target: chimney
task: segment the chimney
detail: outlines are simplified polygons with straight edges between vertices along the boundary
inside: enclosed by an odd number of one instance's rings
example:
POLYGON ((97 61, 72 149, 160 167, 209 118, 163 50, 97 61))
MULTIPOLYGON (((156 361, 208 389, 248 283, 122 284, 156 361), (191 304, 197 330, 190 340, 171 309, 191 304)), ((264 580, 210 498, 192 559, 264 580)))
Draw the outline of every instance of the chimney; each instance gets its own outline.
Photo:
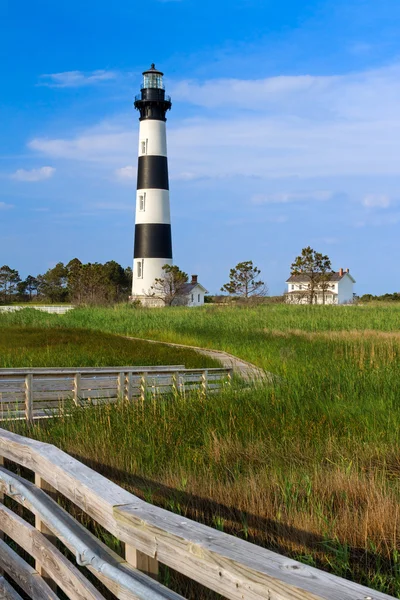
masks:
POLYGON ((350 272, 348 267, 347 269, 346 267, 346 271, 344 272, 349 273, 350 272))
POLYGON ((343 269, 344 268, 340 268, 339 272, 339 276, 342 277, 343 277, 344 272, 343 269))
POLYGON ((192 284, 197 284, 198 282, 198 275, 192 275, 191 285, 192 284))

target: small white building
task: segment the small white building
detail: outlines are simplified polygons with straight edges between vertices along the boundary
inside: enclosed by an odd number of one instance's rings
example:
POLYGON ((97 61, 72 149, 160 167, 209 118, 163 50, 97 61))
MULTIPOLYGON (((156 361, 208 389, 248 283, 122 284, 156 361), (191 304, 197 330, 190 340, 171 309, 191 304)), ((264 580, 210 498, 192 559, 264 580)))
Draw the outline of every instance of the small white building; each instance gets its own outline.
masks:
MULTIPOLYGON (((314 292, 313 304, 349 304, 353 302, 355 280, 350 274, 349 269, 344 270, 342 267, 338 272, 333 272, 328 274, 328 278, 321 283, 316 285, 314 292)), ((286 295, 286 302, 293 304, 308 304, 310 301, 310 275, 305 274, 291 275, 287 281, 288 289, 286 295)))
POLYGON ((185 302, 186 306, 191 307, 196 307, 204 305, 204 298, 207 291, 198 281, 198 275, 193 275, 190 283, 185 284, 184 292, 186 297, 187 302, 185 302))

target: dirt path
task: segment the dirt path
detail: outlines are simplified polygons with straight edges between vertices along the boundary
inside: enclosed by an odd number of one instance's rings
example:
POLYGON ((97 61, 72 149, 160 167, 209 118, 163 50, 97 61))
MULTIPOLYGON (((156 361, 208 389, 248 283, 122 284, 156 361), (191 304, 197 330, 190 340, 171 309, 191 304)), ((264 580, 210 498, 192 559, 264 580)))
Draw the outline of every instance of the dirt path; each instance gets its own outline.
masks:
POLYGON ((236 374, 246 381, 253 381, 251 382, 264 381, 273 382, 275 378, 273 374, 266 371, 249 362, 243 360, 233 355, 223 351, 176 343, 166 342, 128 336, 123 336, 128 338, 128 339, 145 341, 150 343, 161 344, 173 347, 188 348, 192 349, 199 353, 213 358, 221 363, 223 367, 232 368, 236 374))

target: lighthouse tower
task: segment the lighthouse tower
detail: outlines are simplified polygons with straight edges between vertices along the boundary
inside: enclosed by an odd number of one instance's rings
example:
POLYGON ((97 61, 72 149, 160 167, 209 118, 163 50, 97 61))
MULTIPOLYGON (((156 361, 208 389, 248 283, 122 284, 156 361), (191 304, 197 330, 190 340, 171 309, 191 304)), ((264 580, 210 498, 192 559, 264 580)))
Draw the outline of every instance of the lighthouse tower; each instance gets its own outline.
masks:
POLYGON ((132 297, 140 300, 145 304, 153 304, 149 297, 156 278, 162 278, 164 274, 161 268, 166 264, 172 264, 172 250, 169 191, 166 134, 166 113, 171 107, 171 98, 164 93, 163 74, 152 64, 150 69, 143 73, 143 83, 140 94, 135 98, 134 106, 140 112, 139 148, 137 183, 134 255, 132 297))

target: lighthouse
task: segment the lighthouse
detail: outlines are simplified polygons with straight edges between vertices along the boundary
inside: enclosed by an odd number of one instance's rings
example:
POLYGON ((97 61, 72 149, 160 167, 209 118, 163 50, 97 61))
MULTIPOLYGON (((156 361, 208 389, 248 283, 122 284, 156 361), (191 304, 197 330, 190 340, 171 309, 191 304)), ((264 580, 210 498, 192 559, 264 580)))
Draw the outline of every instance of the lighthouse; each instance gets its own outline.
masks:
POLYGON ((163 81, 163 73, 152 64, 149 70, 143 72, 143 82, 140 94, 135 97, 134 107, 139 111, 140 118, 136 204, 132 299, 141 300, 143 304, 154 304, 151 299, 151 289, 156 279, 165 276, 162 267, 166 264, 172 264, 172 248, 167 149, 166 134, 166 112, 171 109, 171 98, 166 96, 163 81))

